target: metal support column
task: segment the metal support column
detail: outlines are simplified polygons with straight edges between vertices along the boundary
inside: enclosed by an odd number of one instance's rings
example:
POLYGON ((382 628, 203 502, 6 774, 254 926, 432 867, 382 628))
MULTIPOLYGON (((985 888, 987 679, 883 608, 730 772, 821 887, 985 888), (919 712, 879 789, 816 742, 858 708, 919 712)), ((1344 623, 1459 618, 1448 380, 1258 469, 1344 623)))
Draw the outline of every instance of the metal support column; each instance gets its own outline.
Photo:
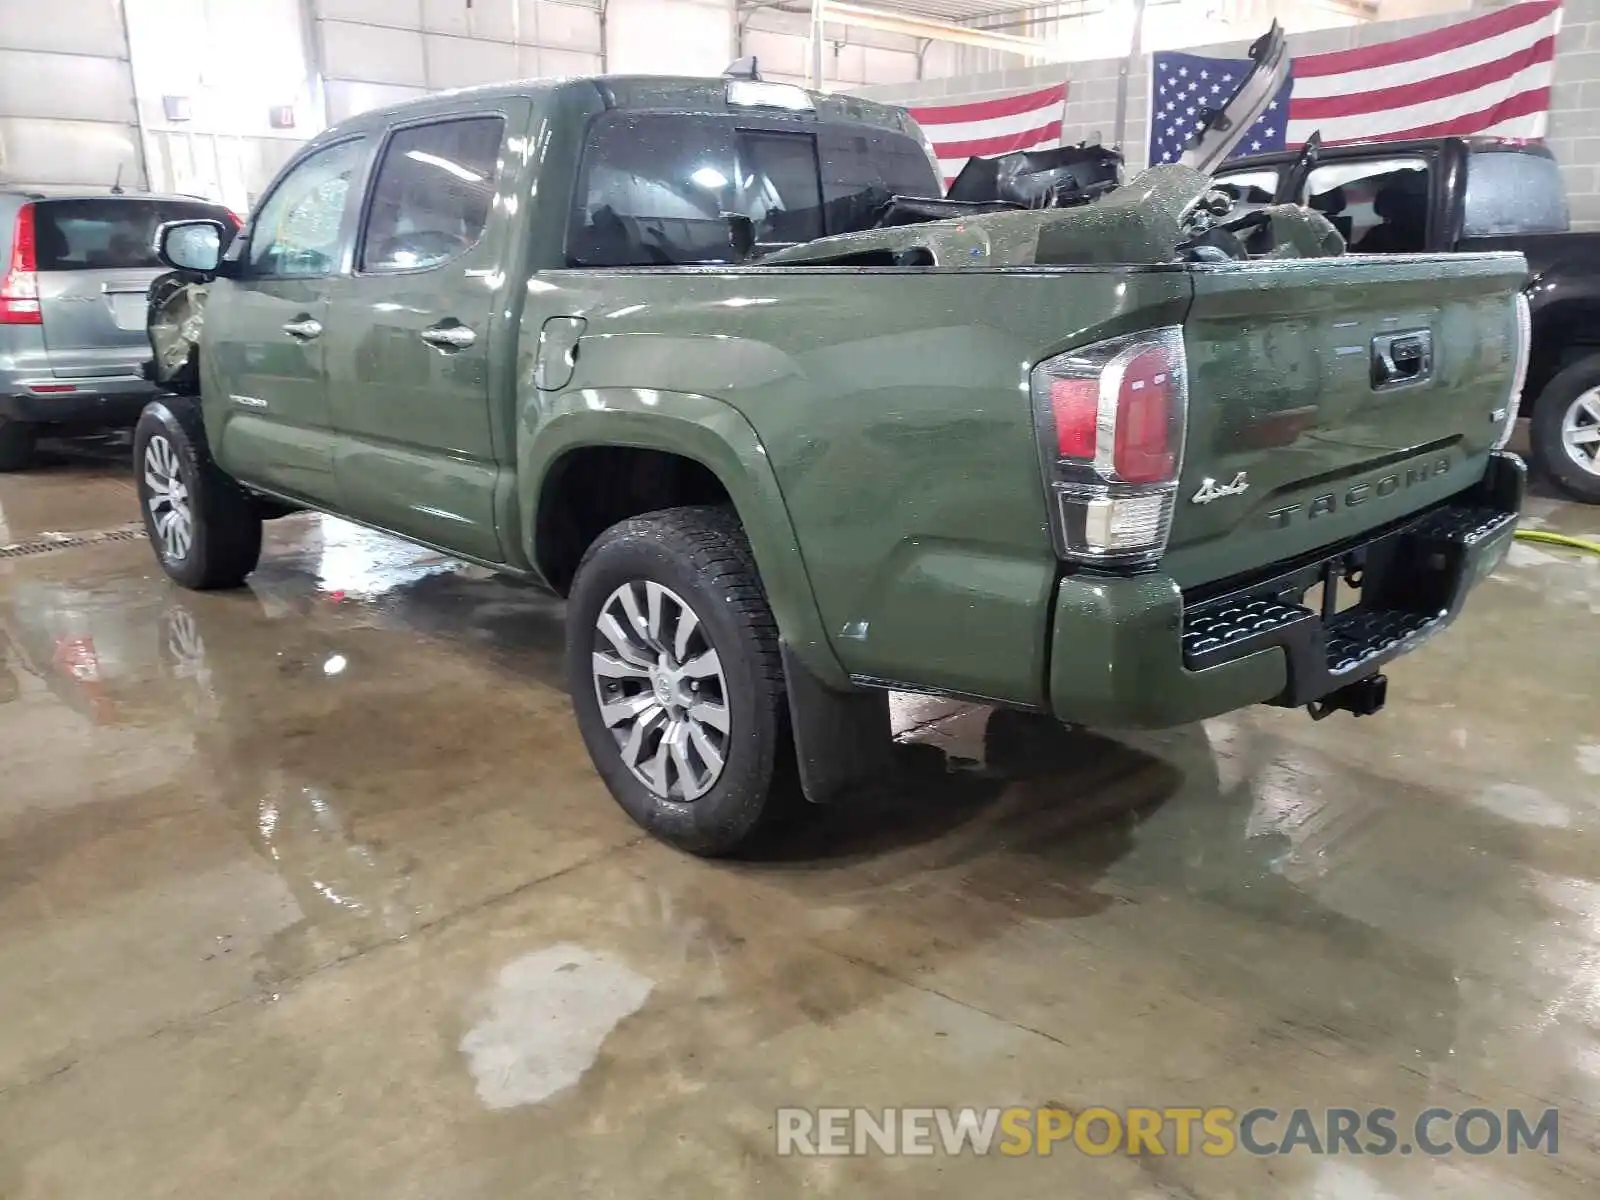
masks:
POLYGON ((1142 28, 1147 0, 1133 0, 1134 21, 1128 54, 1119 68, 1113 139, 1114 145, 1126 153, 1125 143, 1129 77, 1133 66, 1140 56, 1142 45, 1142 28))
POLYGON ((811 85, 814 90, 822 91, 824 79, 824 56, 823 58, 825 0, 811 0, 811 46, 812 52, 811 85))

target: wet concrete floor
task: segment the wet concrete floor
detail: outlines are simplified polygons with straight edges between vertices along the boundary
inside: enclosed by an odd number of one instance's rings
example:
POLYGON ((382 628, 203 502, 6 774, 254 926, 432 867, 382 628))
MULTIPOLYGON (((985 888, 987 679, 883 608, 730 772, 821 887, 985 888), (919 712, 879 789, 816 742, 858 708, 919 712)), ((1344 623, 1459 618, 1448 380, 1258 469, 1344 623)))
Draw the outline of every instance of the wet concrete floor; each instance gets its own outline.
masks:
MULTIPOLYGON (((0 485, 0 563, 0 1197, 1018 1196, 1037 1197, 1593 1197, 1600 1168, 1600 559, 1522 543, 1455 628, 1392 670, 1390 709, 1360 722, 1263 708, 1152 736, 1071 731, 971 706, 902 698, 896 712, 916 782, 851 809, 816 812, 763 861, 711 865, 642 838, 592 774, 560 683, 560 605, 439 557, 320 517, 279 521, 248 591, 197 596, 169 586, 137 536, 130 478, 119 465, 64 458, 0 485), (1164 1150, 1094 1156, 1066 1141, 1051 1154, 778 1156, 778 1108, 886 1106, 1271 1107, 1256 1144, 1282 1140, 1293 1108, 1393 1108, 1402 1143, 1424 1109, 1559 1110, 1558 1152, 1180 1155, 1169 1127, 1164 1150)), ((1594 537, 1600 512, 1536 498, 1531 524, 1594 537)))

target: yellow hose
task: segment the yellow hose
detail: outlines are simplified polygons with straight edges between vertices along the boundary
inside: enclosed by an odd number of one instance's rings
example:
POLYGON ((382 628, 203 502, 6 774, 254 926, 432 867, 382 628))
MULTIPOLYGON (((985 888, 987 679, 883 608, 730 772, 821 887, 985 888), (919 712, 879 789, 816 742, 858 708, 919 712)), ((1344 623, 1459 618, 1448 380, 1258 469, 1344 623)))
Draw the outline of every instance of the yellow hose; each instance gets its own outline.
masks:
POLYGON ((1600 555, 1600 542, 1592 541, 1557 533, 1539 530, 1519 529, 1515 535, 1517 539, 1545 543, 1588 552, 1600 555))

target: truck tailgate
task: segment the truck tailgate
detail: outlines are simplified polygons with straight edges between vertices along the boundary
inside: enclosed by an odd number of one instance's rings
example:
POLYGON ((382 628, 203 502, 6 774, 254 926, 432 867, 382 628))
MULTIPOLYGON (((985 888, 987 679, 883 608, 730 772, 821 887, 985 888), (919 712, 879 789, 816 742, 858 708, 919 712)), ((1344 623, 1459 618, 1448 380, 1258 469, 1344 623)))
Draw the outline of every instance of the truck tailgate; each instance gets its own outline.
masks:
POLYGON ((1214 581, 1361 535, 1468 487, 1500 431, 1515 368, 1517 325, 1514 296, 1523 283, 1526 265, 1519 254, 1360 256, 1202 267, 1193 271, 1194 300, 1184 329, 1189 368, 1189 405, 1184 465, 1165 565, 1183 587, 1214 581))

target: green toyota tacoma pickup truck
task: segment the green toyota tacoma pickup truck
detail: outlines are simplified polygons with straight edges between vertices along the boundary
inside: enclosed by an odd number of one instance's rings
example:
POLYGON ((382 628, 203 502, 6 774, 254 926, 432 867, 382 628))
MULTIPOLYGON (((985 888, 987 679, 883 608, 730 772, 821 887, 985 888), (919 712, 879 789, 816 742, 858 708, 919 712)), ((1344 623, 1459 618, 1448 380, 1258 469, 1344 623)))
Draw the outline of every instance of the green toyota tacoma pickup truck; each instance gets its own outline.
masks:
POLYGON ((889 769, 888 689, 950 694, 1110 727, 1167 727, 1258 703, 1370 714, 1385 702, 1384 664, 1446 625, 1510 544, 1524 482, 1522 462, 1504 451, 1526 357, 1525 261, 1519 254, 1352 256, 1324 217, 1291 204, 1231 217, 1226 200, 1191 166, 1158 167, 1082 206, 1022 209, 945 200, 918 129, 901 109, 747 79, 605 78, 498 86, 441 95, 358 116, 319 135, 282 171, 239 234, 203 220, 169 223, 157 237, 165 263, 207 284, 196 397, 166 396, 144 412, 134 444, 143 514, 165 572, 189 588, 238 586, 258 562, 263 520, 304 508, 332 513, 553 589, 568 599, 570 695, 595 765, 621 806, 659 837, 702 854, 744 846, 797 781, 813 801, 841 797, 889 769))

